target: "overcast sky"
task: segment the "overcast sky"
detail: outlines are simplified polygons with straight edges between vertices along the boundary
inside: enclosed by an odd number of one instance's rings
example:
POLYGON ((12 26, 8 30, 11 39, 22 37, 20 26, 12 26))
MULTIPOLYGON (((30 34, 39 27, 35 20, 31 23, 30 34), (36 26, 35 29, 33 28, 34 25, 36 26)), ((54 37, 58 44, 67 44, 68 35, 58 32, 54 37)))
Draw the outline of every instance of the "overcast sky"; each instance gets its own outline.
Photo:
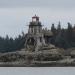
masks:
POLYGON ((62 27, 67 27, 67 22, 69 22, 73 24, 74 26, 75 22, 75 0, 0 0, 0 36, 1 36, 5 37, 7 33, 10 37, 15 37, 19 35, 23 30, 26 34, 27 32, 28 27, 27 26, 30 21, 31 21, 31 17, 35 15, 35 14, 39 16, 40 18, 40 20, 44 26, 44 27, 48 27, 46 28, 50 29, 52 23, 56 23, 55 24, 56 27, 58 23, 60 20, 62 27))

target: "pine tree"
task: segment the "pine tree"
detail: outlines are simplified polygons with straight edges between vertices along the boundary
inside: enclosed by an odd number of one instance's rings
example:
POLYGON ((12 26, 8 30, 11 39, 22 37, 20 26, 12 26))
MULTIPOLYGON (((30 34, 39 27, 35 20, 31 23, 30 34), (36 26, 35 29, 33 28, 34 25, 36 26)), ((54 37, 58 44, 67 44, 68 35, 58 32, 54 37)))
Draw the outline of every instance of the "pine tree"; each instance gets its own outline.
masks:
POLYGON ((68 21, 68 26, 67 33, 66 37, 67 35, 67 39, 70 43, 71 42, 73 33, 72 34, 73 28, 72 30, 72 26, 68 21))
POLYGON ((61 25, 60 20, 57 27, 57 33, 60 33, 61 31, 61 25))
POLYGON ((51 28, 51 32, 52 31, 55 36, 56 34, 56 29, 54 25, 55 24, 52 24, 51 28))

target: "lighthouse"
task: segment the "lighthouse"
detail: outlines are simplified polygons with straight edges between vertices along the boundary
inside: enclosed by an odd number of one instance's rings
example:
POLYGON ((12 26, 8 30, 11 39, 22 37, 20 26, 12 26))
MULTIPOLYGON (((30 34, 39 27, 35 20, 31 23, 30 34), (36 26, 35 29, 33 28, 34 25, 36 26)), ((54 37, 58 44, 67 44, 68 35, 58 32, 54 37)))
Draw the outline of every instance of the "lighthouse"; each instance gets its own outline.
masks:
POLYGON ((28 33, 26 34, 26 38, 25 47, 28 48, 32 49, 32 51, 38 51, 41 46, 45 45, 45 41, 44 36, 42 30, 42 25, 40 21, 39 22, 39 17, 35 15, 35 16, 32 17, 32 21, 30 22, 28 26, 29 26, 28 33))

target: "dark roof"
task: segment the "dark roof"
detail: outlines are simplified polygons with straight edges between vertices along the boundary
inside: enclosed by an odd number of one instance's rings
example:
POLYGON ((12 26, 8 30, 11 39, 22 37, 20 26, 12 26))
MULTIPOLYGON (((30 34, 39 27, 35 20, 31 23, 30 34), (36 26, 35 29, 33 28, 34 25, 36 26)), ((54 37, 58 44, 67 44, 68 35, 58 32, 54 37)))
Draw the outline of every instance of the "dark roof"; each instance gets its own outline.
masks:
POLYGON ((35 15, 36 16, 31 17, 34 18, 39 19, 39 17, 35 15))

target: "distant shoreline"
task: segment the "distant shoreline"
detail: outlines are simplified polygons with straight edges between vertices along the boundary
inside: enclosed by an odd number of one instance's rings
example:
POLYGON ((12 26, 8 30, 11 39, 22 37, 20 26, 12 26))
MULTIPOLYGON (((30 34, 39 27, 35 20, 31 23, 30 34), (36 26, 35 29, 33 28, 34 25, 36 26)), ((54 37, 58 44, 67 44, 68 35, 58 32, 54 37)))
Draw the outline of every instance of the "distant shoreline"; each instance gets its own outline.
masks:
POLYGON ((12 63, 6 64, 0 64, 0 67, 75 67, 75 63, 61 63, 55 62, 53 63, 47 63, 39 64, 41 63, 31 64, 10 64, 12 63))

